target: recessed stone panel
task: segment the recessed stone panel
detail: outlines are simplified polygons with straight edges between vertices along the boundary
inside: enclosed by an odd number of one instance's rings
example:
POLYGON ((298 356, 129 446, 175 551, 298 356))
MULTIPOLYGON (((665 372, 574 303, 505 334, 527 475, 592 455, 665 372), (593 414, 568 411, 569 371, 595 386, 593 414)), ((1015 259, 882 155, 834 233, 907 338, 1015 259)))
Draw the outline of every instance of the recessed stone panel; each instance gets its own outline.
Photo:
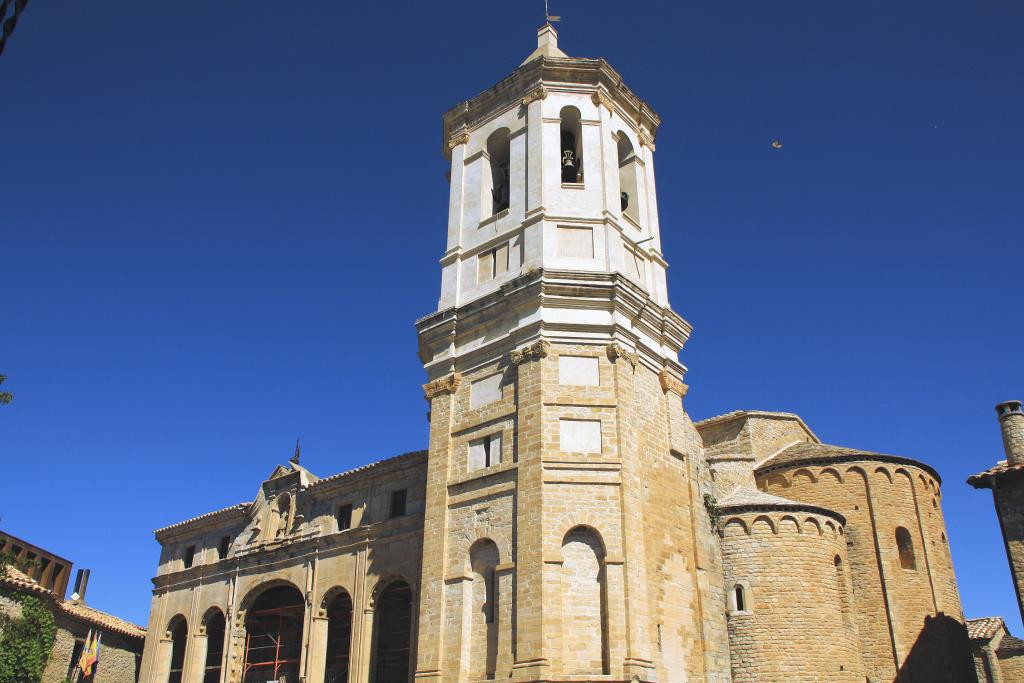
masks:
POLYGON ((559 384, 564 385, 593 386, 599 385, 599 361, 597 357, 574 356, 563 356, 558 357, 559 367, 559 384))
POLYGON ((588 420, 560 419, 560 450, 564 452, 587 453, 601 453, 601 420, 588 420))

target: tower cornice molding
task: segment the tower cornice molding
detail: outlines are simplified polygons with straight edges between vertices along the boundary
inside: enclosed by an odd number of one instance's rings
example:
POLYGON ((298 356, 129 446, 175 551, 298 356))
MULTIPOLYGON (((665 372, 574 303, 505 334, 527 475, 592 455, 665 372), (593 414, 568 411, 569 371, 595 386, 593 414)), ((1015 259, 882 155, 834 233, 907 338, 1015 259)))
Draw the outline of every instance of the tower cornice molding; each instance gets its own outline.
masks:
POLYGON ((453 147, 461 143, 463 133, 470 132, 492 118, 497 113, 513 106, 528 106, 533 102, 544 99, 556 91, 591 92, 594 103, 620 115, 639 136, 643 130, 648 146, 653 149, 653 141, 661 121, 655 110, 626 86, 620 74, 603 59, 571 58, 558 58, 542 56, 518 68, 506 78, 483 92, 454 106, 443 115, 443 154, 450 160, 453 147))

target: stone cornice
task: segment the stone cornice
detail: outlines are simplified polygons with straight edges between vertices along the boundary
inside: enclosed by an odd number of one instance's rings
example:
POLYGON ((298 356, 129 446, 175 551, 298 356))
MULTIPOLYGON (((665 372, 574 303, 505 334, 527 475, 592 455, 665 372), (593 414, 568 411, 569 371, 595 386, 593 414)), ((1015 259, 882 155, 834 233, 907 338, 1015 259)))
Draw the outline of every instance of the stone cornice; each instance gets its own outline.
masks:
POLYGON ((550 343, 545 340, 540 340, 528 346, 511 352, 510 356, 512 363, 518 366, 525 362, 542 359, 548 355, 548 350, 550 343))
POLYGON ((435 397, 447 393, 454 393, 461 381, 461 374, 457 372, 436 379, 423 385, 424 394, 426 399, 430 400, 435 397))
POLYGON ((660 125, 660 117, 646 102, 638 97, 625 85, 621 76, 603 59, 539 57, 518 68, 506 78, 483 92, 458 104, 443 115, 442 152, 449 159, 456 132, 470 131, 487 119, 496 111, 515 105, 527 105, 546 96, 549 91, 558 87, 590 88, 599 105, 618 112, 639 132, 643 131, 653 150, 653 140, 660 125))
POLYGON ((675 393, 682 398, 685 397, 688 391, 688 386, 681 379, 677 378, 666 369, 662 369, 659 373, 659 380, 663 391, 675 393))
POLYGON ((627 350, 618 343, 611 343, 606 348, 606 353, 608 358, 614 363, 617 359, 622 358, 630 364, 631 368, 635 369, 639 361, 639 355, 631 352, 627 350))

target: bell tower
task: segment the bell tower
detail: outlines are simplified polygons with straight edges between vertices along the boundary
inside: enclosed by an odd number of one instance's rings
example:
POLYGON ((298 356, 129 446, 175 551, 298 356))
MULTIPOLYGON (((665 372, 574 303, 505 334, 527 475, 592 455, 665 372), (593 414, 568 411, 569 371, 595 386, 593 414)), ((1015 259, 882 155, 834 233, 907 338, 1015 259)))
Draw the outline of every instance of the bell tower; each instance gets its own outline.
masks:
POLYGON ((430 434, 416 681, 545 680, 729 681, 729 659, 720 555, 703 497, 710 481, 700 439, 681 403, 686 389, 678 356, 692 327, 669 307, 657 207, 653 157, 659 117, 605 60, 568 57, 558 46, 555 29, 548 23, 538 31, 538 46, 507 79, 449 110, 443 117, 443 152, 451 162, 449 215, 438 311, 418 321, 419 351, 429 381, 423 387, 430 406, 430 434))

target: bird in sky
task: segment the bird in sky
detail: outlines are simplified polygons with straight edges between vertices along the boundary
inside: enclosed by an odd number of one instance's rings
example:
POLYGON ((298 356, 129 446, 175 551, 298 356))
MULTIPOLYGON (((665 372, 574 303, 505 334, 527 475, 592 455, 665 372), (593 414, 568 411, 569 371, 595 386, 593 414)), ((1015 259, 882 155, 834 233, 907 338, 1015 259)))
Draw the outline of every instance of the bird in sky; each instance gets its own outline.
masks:
POLYGON ((780 139, 776 137, 771 143, 771 147, 774 149, 781 149, 783 145, 782 144, 780 139))

